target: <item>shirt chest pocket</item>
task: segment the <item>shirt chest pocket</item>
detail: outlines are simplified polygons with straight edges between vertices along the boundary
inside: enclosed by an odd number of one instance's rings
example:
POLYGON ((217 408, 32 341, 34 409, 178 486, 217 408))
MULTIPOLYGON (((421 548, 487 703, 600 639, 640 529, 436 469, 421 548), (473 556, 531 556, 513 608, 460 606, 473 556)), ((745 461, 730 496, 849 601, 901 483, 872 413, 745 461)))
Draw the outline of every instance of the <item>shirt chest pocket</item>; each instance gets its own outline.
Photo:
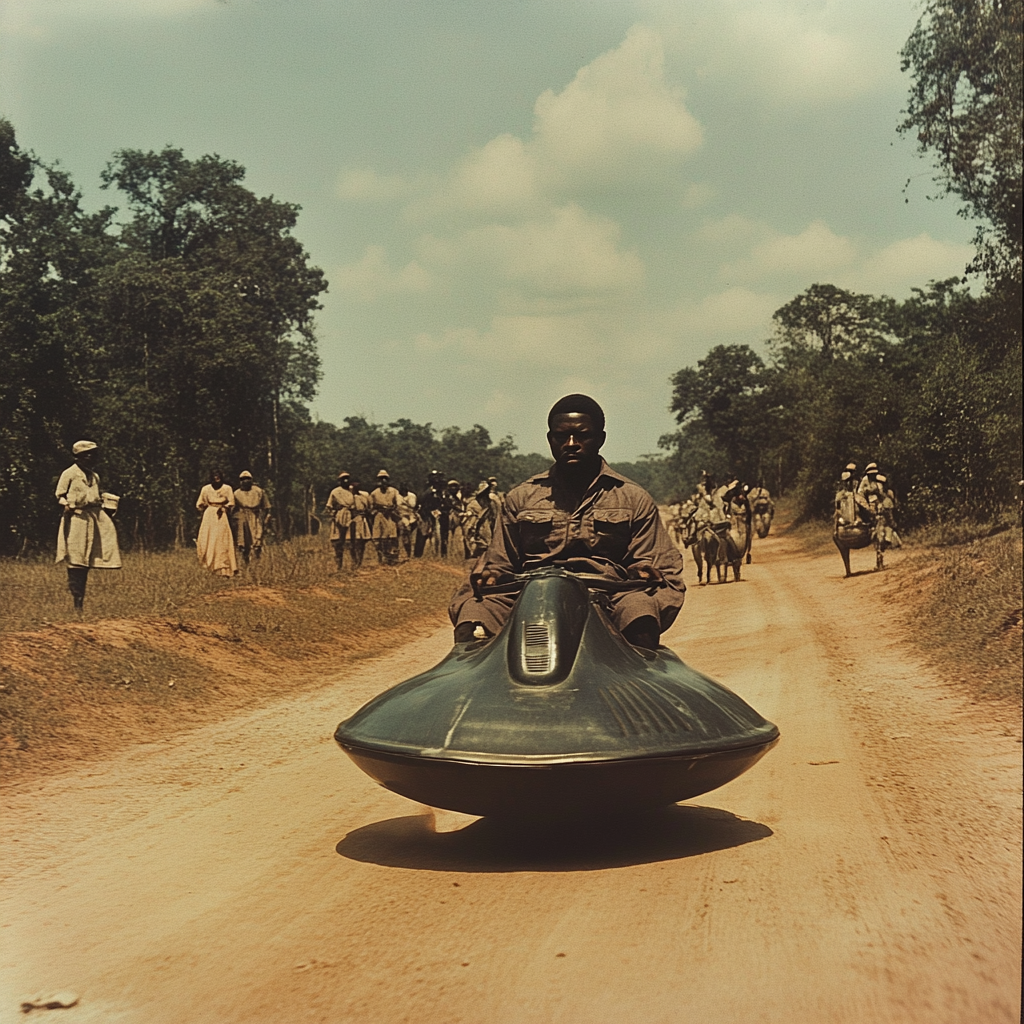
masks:
POLYGON ((621 562, 628 549, 631 533, 631 517, 628 509, 595 509, 589 519, 590 542, 594 552, 617 562, 621 562))
POLYGON ((546 510, 529 510, 519 513, 516 519, 523 554, 534 555, 545 555, 557 545, 558 526, 554 513, 546 510))

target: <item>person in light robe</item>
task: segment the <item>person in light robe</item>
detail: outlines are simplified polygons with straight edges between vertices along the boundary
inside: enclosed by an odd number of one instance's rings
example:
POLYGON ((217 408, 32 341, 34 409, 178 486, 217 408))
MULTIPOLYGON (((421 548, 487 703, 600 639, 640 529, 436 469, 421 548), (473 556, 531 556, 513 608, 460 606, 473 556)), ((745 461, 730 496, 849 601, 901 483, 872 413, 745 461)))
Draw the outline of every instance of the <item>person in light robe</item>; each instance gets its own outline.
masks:
POLYGON ((233 491, 235 509, 234 524, 237 548, 245 564, 249 564, 250 554, 259 560, 262 548, 265 526, 270 517, 271 504, 265 491, 254 483, 254 479, 250 471, 246 470, 239 475, 239 487, 233 491))
POLYGON ((224 480, 221 470, 215 469, 210 473, 210 482, 202 488, 195 507, 203 513, 197 540, 197 553, 200 563, 217 575, 232 576, 238 572, 230 513, 234 510, 235 502, 233 490, 224 480))
POLYGON ((72 445, 74 464, 62 472, 54 494, 62 508, 62 517, 57 540, 56 563, 67 567, 68 588, 72 595, 75 611, 83 611, 89 569, 120 569, 121 563, 116 531, 111 515, 116 508, 117 497, 102 492, 99 477, 94 468, 98 460, 98 446, 93 441, 81 440, 72 445))

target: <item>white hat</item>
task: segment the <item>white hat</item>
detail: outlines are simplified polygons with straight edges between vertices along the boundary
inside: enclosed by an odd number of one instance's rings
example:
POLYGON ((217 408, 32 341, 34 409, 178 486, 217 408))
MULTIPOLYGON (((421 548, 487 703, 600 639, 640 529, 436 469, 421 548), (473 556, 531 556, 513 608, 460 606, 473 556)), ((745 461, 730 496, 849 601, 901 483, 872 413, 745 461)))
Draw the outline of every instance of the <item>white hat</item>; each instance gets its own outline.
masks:
POLYGON ((239 475, 239 479, 252 479, 253 477, 252 473, 247 470, 243 470, 239 475))
POLYGON ((390 478, 388 471, 382 468, 377 475, 377 479, 384 478, 390 478))
POLYGON ((87 440, 79 440, 72 445, 72 453, 76 455, 81 454, 88 451, 97 449, 98 446, 94 442, 87 440))

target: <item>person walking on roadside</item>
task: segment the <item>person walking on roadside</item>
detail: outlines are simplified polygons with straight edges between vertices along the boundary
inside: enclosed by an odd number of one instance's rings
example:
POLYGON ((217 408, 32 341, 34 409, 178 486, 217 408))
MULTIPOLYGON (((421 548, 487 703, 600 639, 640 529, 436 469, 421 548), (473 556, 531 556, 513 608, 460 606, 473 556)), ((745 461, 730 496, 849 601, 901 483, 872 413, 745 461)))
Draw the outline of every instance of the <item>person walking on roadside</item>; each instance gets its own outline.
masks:
POLYGON ((362 566, 367 542, 371 537, 371 529, 370 525, 372 516, 370 494, 361 488, 361 482, 354 478, 351 483, 351 490, 354 498, 353 507, 353 518, 350 530, 353 566, 356 570, 362 566))
POLYGON ((239 486, 233 492, 235 508, 234 525, 237 548, 245 565, 249 564, 251 555, 258 561, 261 554, 265 526, 270 517, 271 504, 264 490, 254 483, 253 474, 245 469, 239 476, 239 486))
POLYGON ((838 526, 853 526, 869 522, 870 512, 867 501, 858 493, 856 479, 848 470, 844 470, 841 475, 841 480, 834 499, 835 521, 838 526))
MULTIPOLYGON (((356 500, 351 488, 351 477, 348 471, 341 471, 338 475, 338 486, 331 491, 325 506, 325 512, 331 516, 330 541, 333 548, 338 572, 343 570, 345 545, 349 540, 355 516, 355 504, 356 500)), ((355 553, 353 549, 352 556, 355 565, 355 553)))
POLYGON ((886 475, 878 473, 876 477, 876 482, 882 492, 883 496, 880 502, 881 513, 884 523, 884 546, 896 549, 902 548, 902 541, 896 529, 895 516, 897 505, 894 492, 889 485, 886 475))
POLYGON ((399 535, 399 548, 405 551, 406 559, 411 559, 413 547, 413 535, 417 528, 417 497, 403 481, 397 486, 399 519, 398 523, 399 535))
POLYGON ((493 506, 489 497, 490 487, 488 481, 481 481, 477 489, 466 503, 463 526, 466 557, 477 557, 487 549, 493 532, 494 516, 493 506))
POLYGON ((441 539, 442 556, 447 556, 449 541, 454 544, 455 531, 461 527, 464 505, 460 489, 461 485, 457 479, 450 478, 443 492, 439 524, 441 539))
POLYGON ((209 482, 202 489, 196 503, 196 508, 203 513, 197 540, 197 553, 200 563, 217 575, 230 577, 238 573, 230 517, 235 505, 234 494, 230 486, 224 482, 223 474, 218 468, 210 472, 209 482))
MULTIPOLYGON (((413 557, 422 557, 428 540, 432 542, 432 548, 437 549, 439 537, 439 518, 444 501, 443 494, 443 474, 435 469, 428 474, 426 485, 417 505, 417 528, 414 542, 413 557)), ((445 532, 441 549, 442 556, 447 554, 447 532, 445 532)))
POLYGON ((62 509, 62 518, 57 537, 56 563, 66 565, 68 588, 72 596, 75 612, 83 611, 89 569, 121 569, 121 561, 116 531, 112 518, 118 499, 101 491, 99 477, 95 470, 99 455, 97 443, 82 439, 72 446, 74 464, 62 472, 57 484, 55 495, 62 509))
POLYGON ((395 565, 398 559, 398 524, 399 518, 398 491, 390 485, 390 478, 388 472, 382 469, 377 475, 377 486, 370 494, 370 508, 373 516, 372 527, 372 536, 377 552, 379 564, 395 565))

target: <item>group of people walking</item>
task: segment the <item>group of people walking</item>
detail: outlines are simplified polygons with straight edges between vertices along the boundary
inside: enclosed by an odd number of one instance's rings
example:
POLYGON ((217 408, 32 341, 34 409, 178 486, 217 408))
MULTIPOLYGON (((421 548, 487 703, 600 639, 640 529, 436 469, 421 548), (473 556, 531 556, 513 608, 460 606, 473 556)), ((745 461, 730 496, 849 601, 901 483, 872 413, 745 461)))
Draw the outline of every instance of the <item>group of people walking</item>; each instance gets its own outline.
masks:
POLYGON ((347 550, 354 569, 362 566, 367 543, 372 541, 380 564, 395 565, 403 552, 407 559, 422 556, 429 545, 443 557, 447 557, 450 539, 460 533, 464 557, 474 557, 487 548, 502 499, 495 476, 481 482, 472 494, 464 495, 459 480, 445 478, 439 470, 432 470, 420 495, 411 491, 404 482, 392 487, 389 471, 383 469, 378 472, 374 489, 368 492, 348 471, 339 472, 337 486, 330 492, 324 511, 330 518, 330 539, 339 571, 343 569, 347 550))
POLYGON ((847 463, 841 474, 835 497, 835 515, 837 526, 867 525, 878 530, 881 549, 901 547, 901 540, 896 528, 895 517, 898 505, 893 486, 887 475, 880 472, 877 462, 869 462, 861 474, 856 463, 851 461, 847 463))
POLYGON ((776 509, 768 489, 761 484, 753 487, 734 478, 719 486, 710 471, 704 470, 691 496, 684 501, 677 498, 669 507, 669 525, 676 542, 686 547, 693 545, 697 532, 703 527, 709 526, 718 533, 727 533, 735 516, 742 519, 748 527, 745 552, 749 562, 750 528, 752 524, 760 537, 767 536, 776 509))
POLYGON ((233 489, 224 479, 221 469, 213 469, 209 481, 200 492, 196 505, 202 516, 197 541, 197 552, 200 563, 217 575, 232 576, 237 573, 239 560, 247 566, 251 558, 260 559, 265 531, 271 512, 271 503, 264 489, 255 484, 252 473, 246 470, 239 474, 238 487, 233 489))

